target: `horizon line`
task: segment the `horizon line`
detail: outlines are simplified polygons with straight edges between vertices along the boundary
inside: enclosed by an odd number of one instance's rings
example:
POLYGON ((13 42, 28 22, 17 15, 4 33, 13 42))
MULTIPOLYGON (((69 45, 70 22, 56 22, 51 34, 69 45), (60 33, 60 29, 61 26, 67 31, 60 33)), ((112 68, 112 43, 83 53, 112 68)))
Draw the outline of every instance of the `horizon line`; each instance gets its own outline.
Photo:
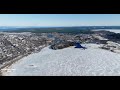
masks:
POLYGON ((82 27, 95 26, 100 26, 104 27, 109 26, 120 26, 120 25, 86 25, 82 26, 0 26, 1 27, 82 27))

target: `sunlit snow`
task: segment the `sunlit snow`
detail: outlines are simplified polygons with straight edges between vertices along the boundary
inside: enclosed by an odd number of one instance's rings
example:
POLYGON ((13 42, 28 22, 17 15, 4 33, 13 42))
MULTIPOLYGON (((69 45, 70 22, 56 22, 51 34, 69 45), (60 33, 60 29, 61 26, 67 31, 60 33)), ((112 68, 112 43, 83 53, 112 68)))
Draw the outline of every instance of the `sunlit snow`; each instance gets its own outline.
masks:
POLYGON ((88 48, 84 50, 82 49, 78 49, 73 47, 69 47, 64 49, 58 50, 53 50, 48 48, 50 47, 45 47, 43 50, 38 53, 32 54, 22 59, 15 63, 11 66, 8 68, 4 68, 8 70, 7 71, 6 73, 4 70, 3 75, 17 76, 15 75, 22 76, 60 76, 81 76, 86 75, 84 76, 99 75, 120 75, 120 54, 111 52, 109 51, 98 48, 101 45, 93 44, 84 44, 83 46, 87 47, 88 48))

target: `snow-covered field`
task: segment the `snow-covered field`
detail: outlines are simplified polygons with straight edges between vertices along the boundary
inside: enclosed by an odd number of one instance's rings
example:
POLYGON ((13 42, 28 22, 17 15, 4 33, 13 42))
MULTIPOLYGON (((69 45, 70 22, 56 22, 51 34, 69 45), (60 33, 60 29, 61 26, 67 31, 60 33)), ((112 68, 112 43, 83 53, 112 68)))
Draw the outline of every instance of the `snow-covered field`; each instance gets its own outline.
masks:
POLYGON ((53 50, 48 48, 50 47, 45 47, 41 52, 29 55, 30 56, 25 57, 17 62, 15 63, 11 66, 2 70, 3 74, 3 75, 8 76, 17 76, 15 75, 22 76, 80 76, 78 75, 83 76, 83 75, 88 76, 110 75, 110 76, 115 75, 120 75, 120 54, 115 53, 105 50, 99 48, 98 49, 99 45, 93 44, 86 44, 82 45, 85 46, 89 49, 84 50, 80 49, 77 49, 73 47, 66 48, 61 50, 53 50))

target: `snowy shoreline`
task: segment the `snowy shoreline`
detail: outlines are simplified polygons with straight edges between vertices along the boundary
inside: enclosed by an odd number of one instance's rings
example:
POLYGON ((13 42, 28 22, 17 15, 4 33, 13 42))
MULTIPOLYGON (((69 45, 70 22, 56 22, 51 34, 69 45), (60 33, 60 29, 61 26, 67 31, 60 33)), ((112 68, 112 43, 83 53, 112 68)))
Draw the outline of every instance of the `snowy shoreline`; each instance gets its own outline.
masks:
POLYGON ((10 66, 23 58, 29 55, 30 54, 26 54, 26 55, 19 56, 10 61, 6 62, 1 65, 0 66, 0 76, 2 76, 2 71, 3 73, 2 69, 6 70, 3 68, 6 68, 10 66))
POLYGON ((105 50, 99 48, 100 45, 94 44, 83 44, 84 47, 85 45, 88 49, 85 50, 81 49, 77 49, 73 47, 69 47, 64 49, 58 50, 53 50, 48 47, 43 48, 39 53, 32 54, 18 61, 9 67, 3 69, 7 70, 7 72, 2 72, 3 76, 92 76, 90 75, 96 76, 107 75, 111 76, 116 75, 120 75, 120 54, 115 53, 105 50))
MULTIPOLYGON (((0 65, 0 76, 3 76, 3 72, 5 71, 6 72, 6 70, 9 70, 5 68, 8 68, 20 60, 26 57, 28 57, 28 56, 36 53, 38 53, 38 52, 31 52, 31 54, 30 53, 26 53, 27 54, 21 55, 13 59, 14 59, 3 63, 3 64, 0 65)), ((44 47, 43 47, 44 48, 44 47)), ((40 52, 40 51, 39 52, 40 52)))

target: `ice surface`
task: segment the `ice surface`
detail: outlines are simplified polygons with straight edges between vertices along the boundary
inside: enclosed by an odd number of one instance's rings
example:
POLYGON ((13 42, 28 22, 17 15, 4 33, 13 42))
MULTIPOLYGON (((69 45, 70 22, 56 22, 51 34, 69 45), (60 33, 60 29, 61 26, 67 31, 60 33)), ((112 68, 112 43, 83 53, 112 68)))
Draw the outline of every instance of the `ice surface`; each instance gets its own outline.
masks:
POLYGON ((108 29, 107 31, 113 32, 116 33, 120 33, 120 29, 108 29))
POLYGON ((116 33, 120 33, 120 29, 97 29, 92 31, 97 31, 104 30, 116 33))
POLYGON ((109 76, 116 75, 120 75, 120 54, 115 53, 105 50, 98 48, 100 46, 96 44, 84 44, 83 46, 87 47, 88 48, 84 50, 82 49, 77 49, 73 47, 71 47, 59 50, 53 50, 48 48, 50 47, 46 47, 43 49, 38 53, 32 54, 20 60, 8 68, 4 68, 8 70, 7 71, 6 73, 3 68, 3 75, 10 76, 17 76, 15 75, 22 76, 60 76, 84 76, 82 75, 89 76, 94 76, 111 75, 109 76))

